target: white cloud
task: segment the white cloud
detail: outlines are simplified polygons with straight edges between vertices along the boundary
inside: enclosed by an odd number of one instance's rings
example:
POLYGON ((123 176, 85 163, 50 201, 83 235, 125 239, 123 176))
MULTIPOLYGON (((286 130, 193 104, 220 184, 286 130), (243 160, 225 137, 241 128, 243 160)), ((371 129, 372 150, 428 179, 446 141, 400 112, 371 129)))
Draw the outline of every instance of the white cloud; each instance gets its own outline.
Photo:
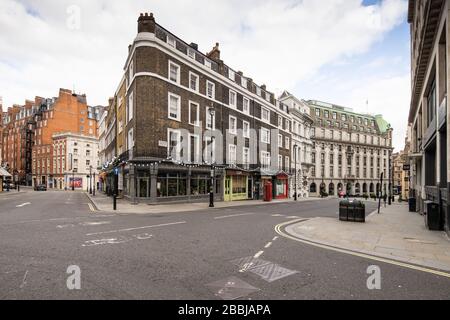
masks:
MULTIPOLYGON (((140 12, 153 12, 158 22, 188 42, 197 42, 203 52, 210 50, 215 42, 221 42, 222 57, 229 66, 242 71, 260 84, 266 83, 269 90, 277 91, 294 88, 300 81, 313 76, 322 66, 366 52, 378 41, 404 19, 407 5, 406 0, 386 0, 377 5, 363 6, 361 0, 305 0, 231 1, 183 0, 166 1, 72 0, 54 1, 50 0, 32 1, 1 0, 0 8, 0 86, 5 106, 23 102, 25 98, 32 98, 36 95, 55 96, 59 87, 71 89, 74 85, 78 92, 87 93, 89 104, 105 104, 118 85, 128 45, 134 39, 137 29, 136 21, 140 12), (67 8, 74 4, 80 7, 81 21, 80 30, 71 30, 67 24, 68 19, 67 8)), ((357 92, 371 89, 363 86, 352 93, 357 98, 357 92)))

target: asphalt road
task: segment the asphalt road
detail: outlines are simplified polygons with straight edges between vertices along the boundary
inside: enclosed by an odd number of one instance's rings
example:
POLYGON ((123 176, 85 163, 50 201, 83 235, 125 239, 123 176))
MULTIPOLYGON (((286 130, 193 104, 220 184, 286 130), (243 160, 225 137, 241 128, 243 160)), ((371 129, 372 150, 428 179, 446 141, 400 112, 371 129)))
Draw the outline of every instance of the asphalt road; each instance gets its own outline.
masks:
MULTIPOLYGON (((0 299, 187 299, 191 300, 218 299, 222 297, 258 300, 265 299, 450 299, 450 279, 427 273, 310 246, 278 236, 274 229, 275 225, 300 218, 324 216, 337 218, 338 200, 331 200, 239 207, 182 213, 168 213, 156 215, 117 215, 113 213, 90 211, 88 198, 83 193, 61 192, 30 192, 25 193, 0 195, 0 299), (372 265, 380 266, 381 273, 381 290, 368 290, 367 285, 367 268, 372 265), (81 273, 81 290, 69 290, 67 284, 69 266, 79 266, 81 273)), ((367 213, 375 211, 375 202, 368 202, 367 213)))

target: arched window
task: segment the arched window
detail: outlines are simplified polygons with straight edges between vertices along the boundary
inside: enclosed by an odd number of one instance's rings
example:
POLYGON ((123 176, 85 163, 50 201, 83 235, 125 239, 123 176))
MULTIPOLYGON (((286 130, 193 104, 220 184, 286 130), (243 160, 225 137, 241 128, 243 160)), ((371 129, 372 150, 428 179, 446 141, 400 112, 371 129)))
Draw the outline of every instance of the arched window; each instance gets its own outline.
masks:
POLYGON ((335 187, 333 183, 330 183, 329 188, 329 195, 333 196, 334 194, 335 196, 335 187))
POLYGON ((312 183, 310 186, 310 193, 316 193, 317 191, 317 187, 315 183, 312 183))

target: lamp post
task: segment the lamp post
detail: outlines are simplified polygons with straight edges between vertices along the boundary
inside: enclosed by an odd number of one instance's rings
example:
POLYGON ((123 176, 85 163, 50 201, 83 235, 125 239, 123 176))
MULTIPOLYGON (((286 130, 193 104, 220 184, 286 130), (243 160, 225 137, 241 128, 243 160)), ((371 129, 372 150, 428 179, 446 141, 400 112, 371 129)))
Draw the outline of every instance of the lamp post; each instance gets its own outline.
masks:
POLYGON ((94 185, 93 190, 93 196, 95 196, 96 188, 97 187, 96 183, 96 179, 95 178, 96 174, 94 171, 93 175, 94 179, 93 181, 94 185))
POLYGON ((298 177, 297 166, 297 155, 298 147, 296 143, 294 146, 294 150, 295 156, 294 154, 295 162, 295 192, 294 197, 295 201, 298 201, 298 197, 297 192, 298 186, 297 175, 298 177))
POLYGON ((75 179, 74 181, 75 176, 75 172, 76 171, 72 170, 72 191, 76 190, 75 189, 75 179))
MULTIPOLYGON (((211 183, 210 190, 210 201, 209 205, 210 209, 215 207, 214 202, 214 158, 213 152, 214 148, 214 140, 212 136, 211 139, 211 169, 210 175, 211 173, 210 180, 210 185, 211 183)), ((215 118, 215 111, 213 105, 209 110, 209 111, 211 118, 211 126, 212 130, 214 128, 215 118)))
POLYGON ((89 168, 89 194, 93 195, 92 194, 92 164, 89 168))

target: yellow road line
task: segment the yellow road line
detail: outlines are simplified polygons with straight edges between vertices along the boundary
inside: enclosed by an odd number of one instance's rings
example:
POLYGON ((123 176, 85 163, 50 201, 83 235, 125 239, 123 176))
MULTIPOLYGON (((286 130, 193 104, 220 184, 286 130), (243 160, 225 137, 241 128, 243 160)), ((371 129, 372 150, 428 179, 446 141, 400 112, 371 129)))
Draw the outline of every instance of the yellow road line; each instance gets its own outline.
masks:
POLYGON ((90 202, 89 204, 88 202, 88 205, 90 209, 91 212, 96 212, 96 211, 90 202))
POLYGON ((310 241, 297 238, 286 233, 282 231, 282 227, 300 222, 305 221, 305 219, 300 219, 296 221, 292 221, 280 224, 275 227, 275 230, 279 235, 292 240, 310 245, 324 249, 346 254, 363 258, 373 260, 414 270, 428 273, 444 277, 450 278, 450 273, 445 272, 431 269, 410 264, 389 259, 371 255, 338 248, 323 244, 315 243, 310 241))

